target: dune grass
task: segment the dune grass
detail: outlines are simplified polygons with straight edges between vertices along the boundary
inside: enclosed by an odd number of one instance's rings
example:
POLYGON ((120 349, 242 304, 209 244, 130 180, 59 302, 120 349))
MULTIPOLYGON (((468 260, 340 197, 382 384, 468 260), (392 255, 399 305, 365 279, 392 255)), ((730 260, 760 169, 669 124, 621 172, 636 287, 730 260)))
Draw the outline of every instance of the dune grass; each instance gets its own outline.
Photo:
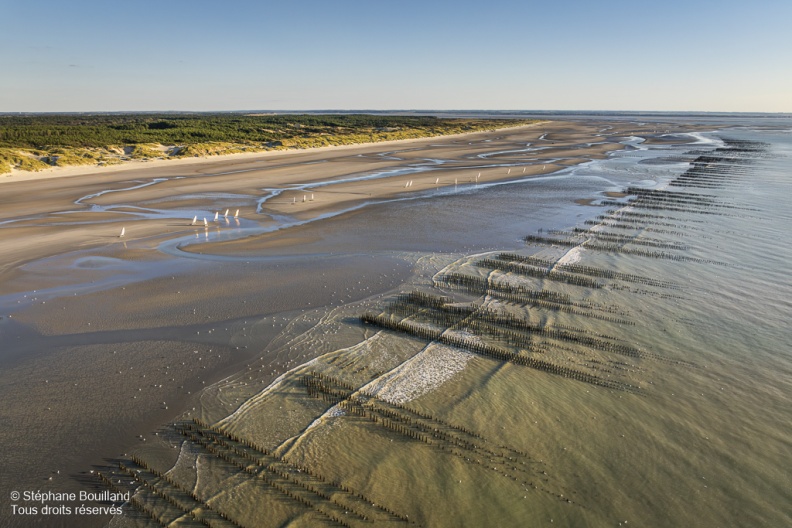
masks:
POLYGON ((354 144, 392 140, 411 139, 480 131, 529 124, 532 120, 494 119, 454 119, 425 116, 386 116, 362 114, 328 115, 273 115, 222 113, 222 114, 43 114, 20 116, 0 116, 0 173, 13 170, 34 171, 55 166, 80 165, 107 165, 130 159, 177 158, 354 144))

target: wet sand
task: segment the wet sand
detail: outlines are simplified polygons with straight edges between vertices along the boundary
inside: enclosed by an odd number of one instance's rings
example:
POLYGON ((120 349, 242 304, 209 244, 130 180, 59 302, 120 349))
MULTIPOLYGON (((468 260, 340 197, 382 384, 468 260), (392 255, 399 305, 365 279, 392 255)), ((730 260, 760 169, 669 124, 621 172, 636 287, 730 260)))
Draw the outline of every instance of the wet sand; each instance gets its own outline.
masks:
MULTIPOLYGON (((166 446, 154 433, 172 419, 193 413, 219 420, 245 402, 244 395, 257 392, 286 371, 341 346, 354 346, 368 336, 358 325, 344 326, 343 321, 359 310, 356 302, 373 303, 411 278, 421 266, 445 266, 454 256, 426 257, 437 248, 419 233, 408 251, 388 251, 388 240, 369 238, 366 232, 334 232, 334 226, 356 218, 365 224, 369 203, 466 190, 500 181, 542 176, 622 149, 625 137, 649 133, 656 127, 631 124, 551 123, 489 133, 354 147, 124 168, 16 181, 4 177, 0 195, 0 336, 0 388, 4 477, 1 495, 12 489, 75 491, 97 486, 88 472, 148 442, 166 446), (290 344, 340 309, 337 334, 330 339, 315 338, 308 349, 290 344), (225 399, 216 392, 222 379, 243 383, 241 375, 255 358, 257 371, 254 384, 225 399), (196 215, 201 225, 190 225, 196 215)), ((47 520, 36 519, 41 526, 102 525, 108 518, 47 520)), ((382 361, 384 371, 394 368, 412 355, 408 350, 382 361)), ((450 242, 447 251, 465 251, 464 242, 450 242)), ((31 525, 9 515, 3 504, 2 520, 31 525)), ((161 468, 174 463, 177 449, 171 458, 161 456, 161 468)), ((429 357, 418 365, 434 363, 429 357)))
MULTIPOLYGON (((294 221, 304 221, 356 207, 363 203, 463 185, 552 173, 562 167, 602 157, 610 151, 624 147, 618 142, 631 135, 652 129, 629 124, 603 132, 603 126, 555 122, 497 132, 350 147, 319 149, 297 152, 241 155, 190 163, 153 162, 133 167, 94 169, 82 175, 71 169, 50 173, 37 173, 24 181, 3 178, 0 199, 0 254, 4 254, 0 271, 13 271, 29 261, 82 248, 107 248, 115 243, 124 252, 131 241, 139 241, 139 247, 150 250, 161 239, 192 234, 204 235, 203 218, 209 219, 210 235, 238 225, 234 220, 213 222, 214 214, 239 211, 242 227, 275 227, 278 223, 272 216, 285 216, 294 221), (117 239, 122 227, 126 228, 124 240, 117 239), (198 226, 190 226, 193 216, 198 216, 198 226)), ((0 294, 6 293, 7 279, 0 294)))

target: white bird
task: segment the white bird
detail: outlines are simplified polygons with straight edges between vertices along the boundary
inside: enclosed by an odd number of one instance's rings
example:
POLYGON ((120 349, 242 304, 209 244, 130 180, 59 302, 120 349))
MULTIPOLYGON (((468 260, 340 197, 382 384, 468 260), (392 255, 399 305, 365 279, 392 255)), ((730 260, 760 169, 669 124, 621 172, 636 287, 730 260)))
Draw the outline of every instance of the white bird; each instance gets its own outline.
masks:
POLYGON ((237 209, 235 213, 234 218, 238 218, 239 213, 239 209, 237 209))
POLYGON ((120 233, 119 238, 121 238, 125 236, 125 227, 122 227, 122 229, 120 233))
POLYGON ((229 213, 229 209, 226 209, 225 214, 224 212, 224 217, 226 217, 227 218, 229 213))
POLYGON ((190 225, 195 225, 197 222, 197 215, 193 217, 192 224, 190 225))
POLYGON ((219 217, 219 212, 216 212, 214 219, 215 222, 218 221, 219 217))

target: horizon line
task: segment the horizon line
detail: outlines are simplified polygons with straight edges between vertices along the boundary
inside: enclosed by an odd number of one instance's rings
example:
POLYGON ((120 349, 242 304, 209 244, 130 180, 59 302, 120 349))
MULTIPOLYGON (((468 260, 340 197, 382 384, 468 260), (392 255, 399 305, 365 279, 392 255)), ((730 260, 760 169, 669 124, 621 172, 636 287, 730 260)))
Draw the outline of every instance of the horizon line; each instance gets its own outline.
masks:
POLYGON ((292 114, 309 113, 314 114, 331 113, 349 114, 400 113, 439 114, 460 113, 503 114, 631 114, 656 115, 693 114, 726 115, 792 115, 792 112, 695 110, 594 110, 590 109, 566 110, 508 109, 397 109, 355 109, 322 108, 318 109, 290 109, 284 110, 262 109, 208 110, 130 110, 36 111, 0 111, 0 116, 54 114, 59 115, 140 114, 216 114, 220 113, 235 114, 250 114, 254 113, 269 114, 292 114))

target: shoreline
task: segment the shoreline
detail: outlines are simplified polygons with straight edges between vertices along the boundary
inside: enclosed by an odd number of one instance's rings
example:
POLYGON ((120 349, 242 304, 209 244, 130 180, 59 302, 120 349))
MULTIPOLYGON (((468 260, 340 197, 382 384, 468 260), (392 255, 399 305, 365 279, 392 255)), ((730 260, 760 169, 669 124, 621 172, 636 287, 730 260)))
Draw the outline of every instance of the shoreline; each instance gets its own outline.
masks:
POLYGON ((49 179, 102 174, 108 174, 135 169, 157 169, 165 167, 200 164, 222 163, 232 161, 245 161, 268 158, 272 156, 340 151, 378 145, 393 145, 406 144, 435 140, 439 138, 453 138, 528 128, 533 128, 553 121, 541 121, 527 125, 520 125, 512 127, 503 127, 490 130, 466 133, 446 134, 409 139, 379 141, 362 143, 305 148, 294 148, 265 150, 257 152, 252 152, 193 157, 143 160, 127 160, 115 165, 103 166, 56 166, 38 171, 25 171, 13 168, 9 174, 0 174, 0 185, 6 183, 49 179))
MULTIPOLYGON (((526 170, 524 176, 541 175, 607 155, 609 151, 624 148, 618 141, 598 136, 598 126, 559 122, 538 129, 536 124, 496 131, 349 146, 255 154, 229 155, 229 159, 150 162, 105 172, 86 173, 84 169, 69 169, 70 177, 51 177, 46 173, 25 181, 5 182, 0 200, 0 251, 6 258, 0 270, 0 296, 5 282, 17 274, 23 264, 78 248, 99 248, 115 245, 129 256, 132 243, 141 255, 149 253, 164 238, 194 235, 211 241, 237 230, 236 222, 209 222, 209 229, 190 225, 193 217, 210 219, 219 211, 240 209, 240 235, 254 234, 256 229, 277 227, 278 218, 291 218, 302 223, 370 201, 390 199, 435 187, 439 175, 444 188, 472 182, 479 172, 483 183, 522 177, 510 171, 526 170), (377 170, 383 176, 368 180, 364 175, 377 170), (304 195, 313 192, 318 200, 302 202, 304 195), (456 161, 436 165, 437 156, 456 161), (38 195, 42 184, 47 184, 47 193, 38 195), (120 228, 125 227, 125 238, 119 238, 120 228), (403 168, 410 169, 406 175, 398 175, 403 168), (236 198, 221 198, 232 192, 236 198)), ((633 133, 634 125, 625 129, 624 136, 633 133)))

